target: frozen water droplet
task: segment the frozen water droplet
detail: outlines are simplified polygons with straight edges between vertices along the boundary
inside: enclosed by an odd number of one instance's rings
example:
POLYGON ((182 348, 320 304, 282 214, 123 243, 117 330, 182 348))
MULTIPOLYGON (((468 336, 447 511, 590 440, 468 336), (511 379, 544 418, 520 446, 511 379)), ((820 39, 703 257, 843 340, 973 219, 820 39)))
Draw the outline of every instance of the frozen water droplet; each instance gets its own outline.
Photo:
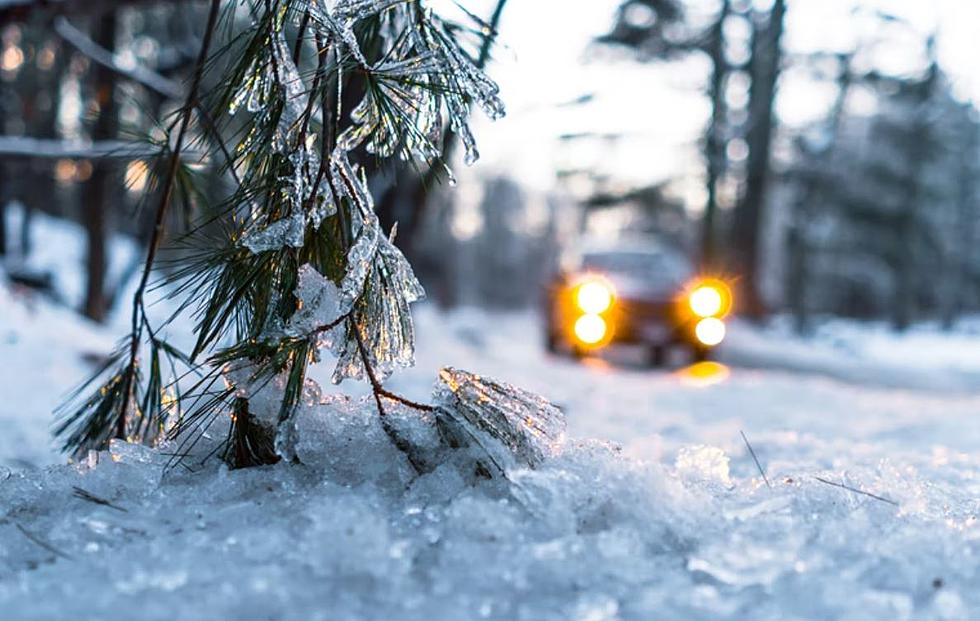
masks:
POLYGON ((468 166, 474 165, 478 160, 480 156, 479 152, 475 146, 476 145, 468 145, 464 157, 464 164, 468 166))

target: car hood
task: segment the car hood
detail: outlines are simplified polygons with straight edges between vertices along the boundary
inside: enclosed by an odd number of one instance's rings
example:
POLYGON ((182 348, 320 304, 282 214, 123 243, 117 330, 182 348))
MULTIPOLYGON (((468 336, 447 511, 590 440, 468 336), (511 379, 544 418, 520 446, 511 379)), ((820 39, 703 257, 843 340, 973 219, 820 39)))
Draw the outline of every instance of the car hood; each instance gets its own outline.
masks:
POLYGON ((603 273, 604 277, 611 283, 615 290, 616 297, 628 300, 657 301, 668 301, 673 298, 679 288, 679 284, 665 280, 642 279, 621 274, 603 273))

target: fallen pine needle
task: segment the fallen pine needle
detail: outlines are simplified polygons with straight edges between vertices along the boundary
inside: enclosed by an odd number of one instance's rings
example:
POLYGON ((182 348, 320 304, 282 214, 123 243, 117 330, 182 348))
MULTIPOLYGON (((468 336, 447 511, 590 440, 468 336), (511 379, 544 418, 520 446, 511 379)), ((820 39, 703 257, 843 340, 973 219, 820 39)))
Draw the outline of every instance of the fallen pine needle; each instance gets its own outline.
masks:
POLYGON ((74 496, 87 501, 114 509, 121 512, 128 512, 128 510, 122 507, 116 505, 107 500, 97 496, 80 487, 73 486, 74 496))
POLYGON ((15 523, 16 528, 29 540, 40 547, 58 556, 68 560, 72 560, 72 557, 58 549, 32 533, 18 523, 15 523))
POLYGON ((740 433, 744 442, 750 453, 755 463, 767 486, 767 487, 772 488, 772 486, 753 448, 749 442, 744 432, 740 430, 740 433))
POLYGON ((862 490, 840 483, 833 482, 822 478, 818 476, 813 477, 819 481, 828 485, 840 488, 854 493, 863 495, 895 506, 899 506, 899 503, 893 500, 862 490))

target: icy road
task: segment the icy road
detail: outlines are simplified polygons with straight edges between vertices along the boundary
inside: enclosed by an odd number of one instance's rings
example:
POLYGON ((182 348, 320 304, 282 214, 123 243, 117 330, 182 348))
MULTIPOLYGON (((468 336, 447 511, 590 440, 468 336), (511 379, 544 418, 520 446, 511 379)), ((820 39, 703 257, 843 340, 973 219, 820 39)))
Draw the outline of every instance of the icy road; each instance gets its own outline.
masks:
POLYGON ((909 357, 906 342, 886 346, 884 355, 853 356, 783 343, 775 336, 734 338, 718 366, 650 371, 621 358, 580 363, 543 354, 531 317, 466 312, 445 316, 421 309, 418 366, 394 378, 391 387, 417 399, 427 399, 438 368, 448 363, 538 391, 564 408, 570 436, 560 454, 538 470, 513 473, 511 485, 468 482, 449 465, 415 480, 379 430, 370 404, 335 404, 307 412, 331 415, 330 424, 308 420, 307 464, 231 472, 217 466, 160 479, 160 455, 120 445, 94 468, 64 467, 48 441, 49 410, 87 367, 83 355, 105 353, 116 335, 81 323, 67 311, 6 295, 0 304, 0 609, 10 619, 104 618, 205 619, 583 619, 980 619, 980 481, 980 397, 975 358, 937 353, 978 347, 977 337, 964 334, 909 357))

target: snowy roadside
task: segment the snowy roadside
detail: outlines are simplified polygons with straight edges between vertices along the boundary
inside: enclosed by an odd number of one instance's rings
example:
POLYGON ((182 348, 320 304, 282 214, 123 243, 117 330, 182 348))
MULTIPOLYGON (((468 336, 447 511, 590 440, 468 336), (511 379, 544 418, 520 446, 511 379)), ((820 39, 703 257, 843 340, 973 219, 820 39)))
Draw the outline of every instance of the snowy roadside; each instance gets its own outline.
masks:
POLYGON ((745 367, 822 374, 846 382, 916 390, 970 392, 980 391, 980 336, 971 322, 963 321, 957 330, 945 332, 930 323, 916 326, 905 334, 896 334, 883 325, 841 320, 825 322, 813 337, 801 338, 791 333, 787 321, 777 320, 763 328, 736 321, 720 354, 721 359, 730 364, 745 367))

